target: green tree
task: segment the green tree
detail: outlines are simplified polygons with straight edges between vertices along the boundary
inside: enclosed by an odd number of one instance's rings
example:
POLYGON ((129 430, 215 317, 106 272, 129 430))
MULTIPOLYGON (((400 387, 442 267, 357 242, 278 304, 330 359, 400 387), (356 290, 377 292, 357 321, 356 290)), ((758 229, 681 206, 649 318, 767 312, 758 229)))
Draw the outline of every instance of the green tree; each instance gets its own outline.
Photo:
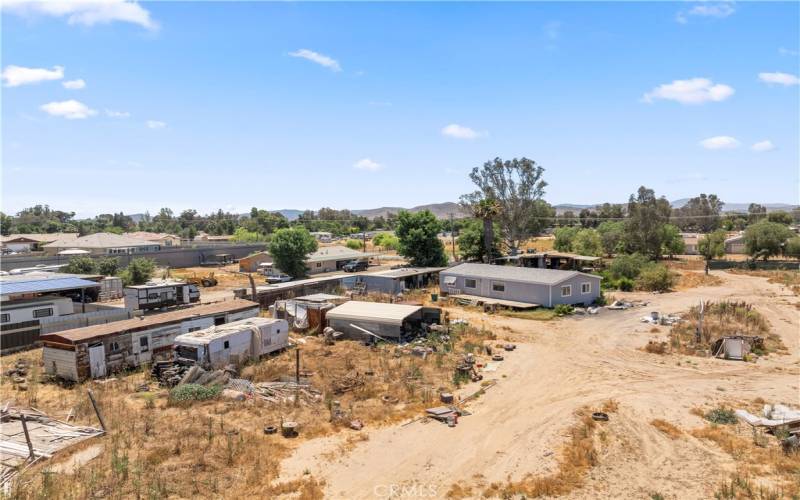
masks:
POLYGON ((273 257, 275 267, 288 274, 293 277, 297 277, 304 276, 307 271, 305 262, 309 254, 317 250, 318 245, 316 240, 308 231, 305 227, 299 226, 279 229, 273 235, 269 245, 269 252, 273 257))
POLYGON ((609 272, 613 279, 625 278, 630 279, 635 279, 640 273, 642 268, 647 262, 647 258, 639 254, 623 254, 614 258, 609 266, 609 272))
POLYGON ((702 236, 698 241, 698 253, 705 259, 705 274, 708 274, 709 270, 709 261, 715 258, 723 257, 725 249, 726 232, 720 229, 711 233, 702 236))
POLYGON ((784 249, 784 255, 797 259, 800 259, 800 236, 796 236, 787 240, 784 249))
MULTIPOLYGON (((460 259, 470 261, 485 261, 486 252, 484 241, 484 230, 482 222, 477 220, 472 219, 462 228, 457 239, 460 259)), ((500 256, 499 246, 500 242, 499 232, 495 231, 493 235, 493 241, 491 247, 491 257, 495 258, 500 256)))
POLYGON ((793 216, 789 212, 783 211, 776 211, 768 213, 767 218, 768 221, 782 224, 787 225, 793 224, 793 216))
POLYGON ((599 256, 602 252, 602 243, 598 231, 590 228, 586 228, 578 231, 575 235, 572 245, 573 251, 581 255, 594 256, 599 256))
POLYGON ((760 204, 754 203, 750 203, 748 210, 748 223, 752 224, 762 220, 766 218, 767 214, 766 207, 760 204))
POLYGON ((116 275, 119 269, 119 262, 118 258, 114 257, 105 257, 97 260, 97 272, 102 275, 107 276, 112 276, 116 275))
MULTIPOLYGON (((542 178, 544 169, 532 160, 523 157, 519 159, 515 158, 509 161, 504 161, 499 158, 484 163, 482 167, 474 167, 470 174, 470 178, 478 189, 474 192, 461 197, 461 203, 475 212, 473 208, 483 200, 492 200, 500 206, 496 221, 501 229, 503 242, 514 254, 522 242, 530 236, 531 222, 532 218, 538 216, 538 211, 542 209, 541 201, 547 184, 542 178)), ((485 234, 492 228, 485 226, 485 234)))
POLYGON ((597 230, 600 237, 602 249, 605 254, 609 256, 622 251, 623 247, 625 230, 624 222, 620 221, 604 221, 598 226, 597 230))
POLYGON ((663 253, 668 255, 671 260, 674 255, 679 255, 684 253, 685 249, 685 243, 680 233, 680 229, 676 226, 671 224, 664 224, 662 227, 662 241, 663 253))
POLYGON ((396 226, 396 234, 399 240, 398 253, 407 258, 413 266, 444 266, 448 262, 443 245, 437 234, 441 231, 441 224, 432 212, 426 210, 415 213, 402 211, 398 214, 396 226))
POLYGON ((97 265, 94 259, 88 256, 78 256, 71 258, 68 264, 62 268, 62 271, 66 273, 77 274, 93 274, 97 273, 97 265))
POLYGON ((490 198, 484 198, 471 205, 472 212, 474 217, 482 221, 483 227, 481 232, 483 236, 483 249, 482 254, 485 263, 491 262, 493 244, 495 239, 494 230, 494 221, 500 214, 502 209, 500 204, 497 200, 490 198))
POLYGON ((389 233, 378 233, 372 240, 374 246, 379 247, 385 250, 397 250, 399 243, 399 239, 395 236, 389 233))
POLYGON ((562 227, 555 229, 554 234, 555 238, 554 243, 554 249, 558 251, 567 252, 572 252, 575 238, 580 229, 578 226, 568 226, 566 227, 562 227))
POLYGON ((628 205, 628 218, 626 222, 626 243, 629 251, 640 253, 654 259, 658 259, 662 256, 663 234, 663 225, 667 223, 671 210, 670 204, 664 197, 656 198, 654 191, 642 186, 635 197, 631 195, 628 205))
POLYGON ((763 220, 747 227, 744 234, 744 239, 747 251, 751 255, 755 257, 763 257, 765 261, 771 256, 782 254, 784 243, 795 234, 786 226, 779 223, 763 220))
POLYGON ((254 231, 249 231, 243 227, 240 227, 236 229, 231 237, 231 241, 252 243, 255 242, 263 241, 266 239, 264 235, 254 231))
POLYGON ((156 267, 156 264, 154 260, 147 258, 142 257, 138 258, 134 258, 121 274, 124 285, 128 286, 133 285, 140 285, 145 283, 150 279, 154 272, 156 267))
POLYGON ((714 194, 701 194, 697 197, 689 199, 683 207, 673 210, 673 214, 676 218, 677 224, 683 231, 695 231, 705 233, 710 232, 720 227, 721 219, 720 215, 724 203, 714 194))

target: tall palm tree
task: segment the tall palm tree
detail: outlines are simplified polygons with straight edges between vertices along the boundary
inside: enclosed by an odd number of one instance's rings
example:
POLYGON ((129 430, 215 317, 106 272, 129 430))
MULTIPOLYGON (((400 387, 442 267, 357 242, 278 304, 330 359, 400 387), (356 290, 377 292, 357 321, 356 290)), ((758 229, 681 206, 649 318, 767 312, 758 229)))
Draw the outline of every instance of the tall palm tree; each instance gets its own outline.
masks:
POLYGON ((494 219, 500 214, 502 209, 499 202, 495 199, 491 198, 483 198, 472 206, 473 216, 483 221, 483 229, 484 249, 485 253, 484 258, 484 262, 488 263, 491 261, 494 238, 494 219))

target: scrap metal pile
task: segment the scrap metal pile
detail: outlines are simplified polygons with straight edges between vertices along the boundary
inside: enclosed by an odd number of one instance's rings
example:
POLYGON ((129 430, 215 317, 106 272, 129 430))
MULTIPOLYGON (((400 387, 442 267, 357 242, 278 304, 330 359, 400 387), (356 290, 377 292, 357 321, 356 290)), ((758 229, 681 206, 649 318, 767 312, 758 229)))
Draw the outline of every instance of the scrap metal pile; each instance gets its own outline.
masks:
POLYGON ((173 387, 189 383, 206 386, 210 386, 214 385, 225 386, 229 380, 237 374, 235 367, 231 366, 227 366, 224 370, 210 370, 208 371, 197 365, 192 361, 179 358, 174 361, 156 361, 153 365, 151 372, 152 376, 158 380, 163 387, 173 387))

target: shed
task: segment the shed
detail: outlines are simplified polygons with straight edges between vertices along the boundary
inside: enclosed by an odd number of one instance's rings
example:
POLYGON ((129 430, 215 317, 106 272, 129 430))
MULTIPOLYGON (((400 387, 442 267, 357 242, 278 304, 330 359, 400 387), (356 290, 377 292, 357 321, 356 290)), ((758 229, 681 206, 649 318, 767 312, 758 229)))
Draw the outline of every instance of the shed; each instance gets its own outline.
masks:
POLYGON ((423 329, 423 323, 431 324, 440 322, 441 309, 425 307, 418 305, 394 304, 373 302, 349 301, 330 310, 326 315, 328 325, 338 331, 352 338, 372 338, 363 329, 383 338, 399 339, 415 335, 423 329))
POLYGON ((258 304, 245 300, 236 299, 227 301, 201 305, 143 317, 42 335, 44 368, 46 372, 69 380, 80 381, 90 378, 99 378, 116 371, 150 362, 154 358, 171 356, 174 339, 177 335, 256 316, 259 312, 258 304))
POLYGON ((548 269, 481 264, 460 264, 440 272, 440 289, 442 294, 480 297, 552 307, 559 304, 588 305, 594 302, 600 295, 600 276, 581 272, 548 269))

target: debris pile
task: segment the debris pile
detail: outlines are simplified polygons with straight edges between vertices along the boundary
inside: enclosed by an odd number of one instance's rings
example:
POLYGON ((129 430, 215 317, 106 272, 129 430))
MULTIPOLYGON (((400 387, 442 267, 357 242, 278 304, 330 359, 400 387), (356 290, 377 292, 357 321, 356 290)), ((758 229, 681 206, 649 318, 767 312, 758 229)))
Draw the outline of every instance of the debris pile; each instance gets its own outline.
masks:
POLYGON ((678 315, 674 314, 662 315, 657 311, 653 311, 647 316, 641 317, 641 322, 648 323, 656 325, 660 325, 669 326, 676 324, 682 321, 682 318, 678 315))
POLYGON ((96 428, 72 425, 55 419, 35 409, 11 407, 8 403, 0 410, 0 485, 4 490, 10 481, 21 471, 39 461, 48 459, 61 450, 89 438, 102 435, 104 431, 96 428))
POLYGON ((13 384, 17 390, 27 390, 27 377, 30 366, 30 362, 24 358, 19 358, 13 366, 13 367, 5 371, 4 374, 12 379, 13 384))
POLYGON ((252 388, 251 394, 271 403, 288 403, 298 401, 304 404, 316 403, 322 399, 322 393, 306 382, 280 381, 274 382, 264 382, 251 384, 252 388))
POLYGON ((357 372, 353 372, 340 376, 334 377, 331 384, 332 388, 334 394, 339 395, 346 393, 361 387, 365 384, 365 377, 357 372))
POLYGON ((234 366, 230 365, 223 370, 212 370, 208 371, 190 361, 179 359, 175 361, 158 361, 154 363, 151 372, 152 376, 158 380, 162 386, 169 387, 173 387, 185 384, 193 384, 205 386, 217 385, 221 386, 225 386, 231 378, 236 376, 237 372, 234 366))

